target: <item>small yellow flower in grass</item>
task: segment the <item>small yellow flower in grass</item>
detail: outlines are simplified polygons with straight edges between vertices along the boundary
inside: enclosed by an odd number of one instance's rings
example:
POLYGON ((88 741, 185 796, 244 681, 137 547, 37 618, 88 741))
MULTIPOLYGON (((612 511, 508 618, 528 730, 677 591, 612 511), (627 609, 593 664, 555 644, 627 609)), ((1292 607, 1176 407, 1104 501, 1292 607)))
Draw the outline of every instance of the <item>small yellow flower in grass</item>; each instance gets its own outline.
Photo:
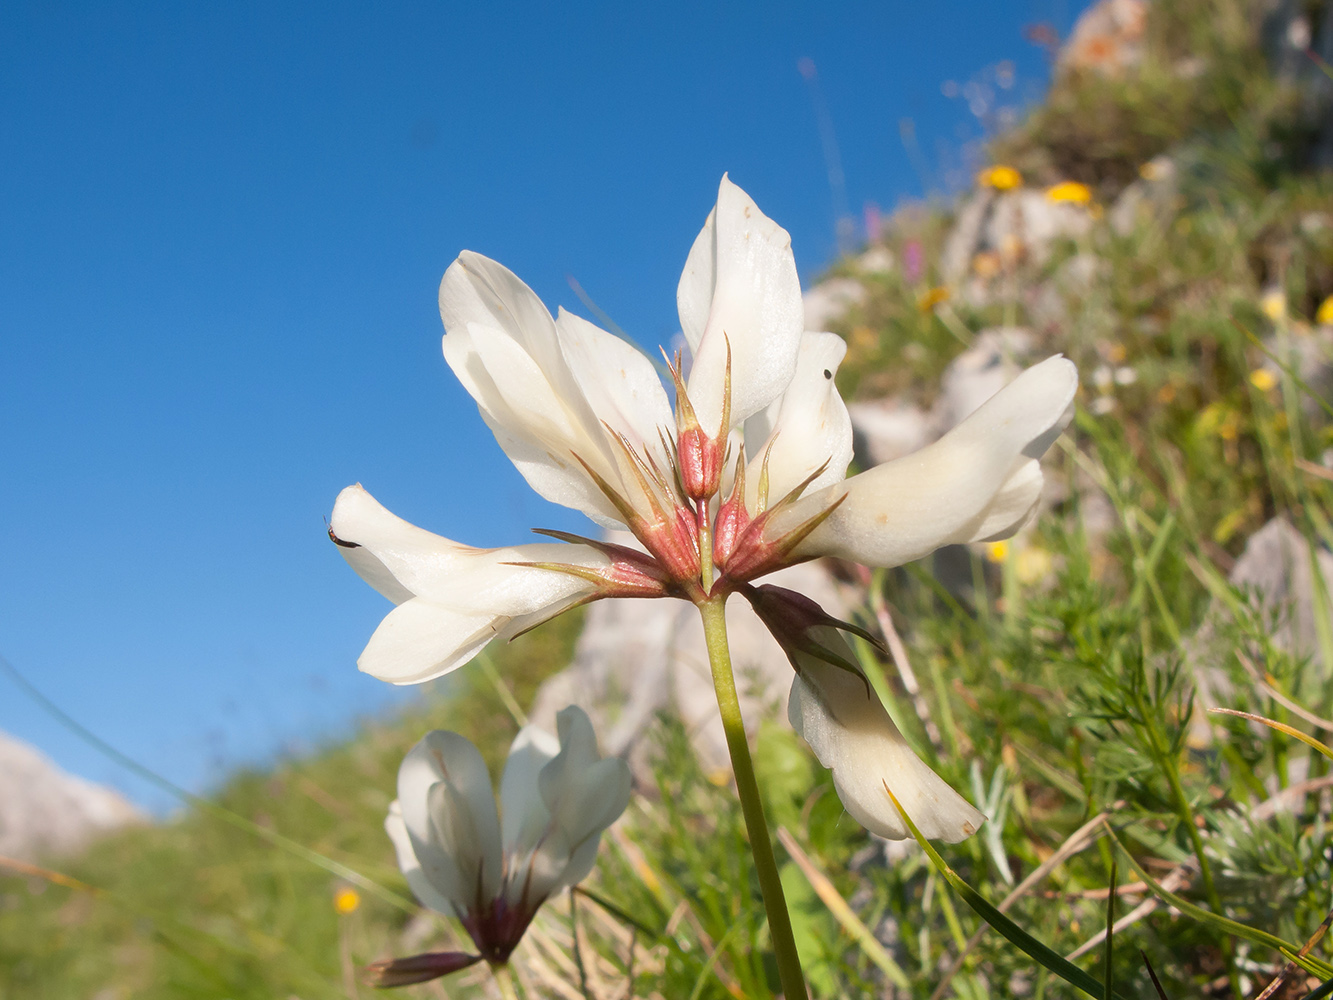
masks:
POLYGON ((359 892, 349 887, 345 887, 338 890, 334 897, 334 907, 337 913, 344 915, 350 914, 359 908, 360 900, 359 892))
POLYGON ((997 253, 990 251, 984 251, 975 255, 972 262, 973 271, 980 277, 984 279, 992 278, 1002 270, 1002 262, 1000 257, 997 253))
POLYGON ((1285 294, 1281 289, 1274 288, 1268 290, 1261 296, 1259 304, 1264 314, 1274 323, 1280 322, 1287 315, 1287 308, 1285 294))
POLYGON ((919 311, 924 314, 932 312, 937 306, 946 302, 950 299, 950 292, 948 288, 943 286, 936 286, 921 295, 917 303, 919 311))
POLYGON ((1317 310, 1315 316, 1316 322, 1321 325, 1333 325, 1333 295, 1330 295, 1322 301, 1317 310))
POLYGON ((859 325, 852 330, 850 340, 850 347, 854 350, 865 353, 875 351, 879 346, 879 334, 874 328, 867 325, 859 325))
POLYGON ((1022 178, 1019 172, 1012 167, 1004 165, 998 165, 980 171, 977 176, 977 182, 980 186, 989 187, 999 191, 1006 191, 1019 187, 1022 183, 1022 178))
POLYGON ((1127 349, 1122 343, 1114 342, 1109 345, 1106 350, 1106 354, 1107 360, 1113 364, 1120 364, 1127 358, 1127 349))
POLYGON ((1038 546, 1026 546, 1018 553, 1015 562, 1015 572, 1020 583, 1030 586, 1040 582, 1048 577, 1054 568, 1054 561, 1050 552, 1038 546))
POLYGON ((1236 411, 1230 411, 1221 422, 1218 428, 1218 434, 1225 441, 1235 441, 1239 437, 1240 425, 1240 416, 1236 411))
POLYGON ((1275 388, 1278 383, 1277 377, 1269 370, 1265 368, 1260 368, 1253 371, 1250 375, 1249 379, 1252 385, 1261 392, 1268 392, 1275 388))
POLYGON ((1048 188, 1046 192, 1046 198, 1053 203, 1089 204, 1092 199, 1092 192, 1087 185, 1072 181, 1064 181, 1048 188))
POLYGON ((1000 563, 1005 561, 1009 552, 1009 543, 1003 540, 987 543, 985 546, 985 555, 988 560, 995 563, 1000 563))
POLYGON ((1138 172, 1141 178, 1150 182, 1161 179, 1167 175, 1171 169, 1170 162, 1161 156, 1141 165, 1138 172))

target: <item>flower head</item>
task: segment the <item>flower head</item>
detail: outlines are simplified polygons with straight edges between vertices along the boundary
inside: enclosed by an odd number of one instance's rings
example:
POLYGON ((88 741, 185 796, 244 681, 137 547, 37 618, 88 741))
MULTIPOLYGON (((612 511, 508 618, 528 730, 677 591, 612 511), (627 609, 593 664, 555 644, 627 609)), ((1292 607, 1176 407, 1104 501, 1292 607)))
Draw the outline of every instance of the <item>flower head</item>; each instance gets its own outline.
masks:
POLYGON ((1046 198, 1053 203, 1087 204, 1091 202, 1092 196, 1090 188, 1084 184, 1072 181, 1064 181, 1049 187, 1046 191, 1046 198))
MULTIPOLYGON (((715 205, 690 250, 676 294, 681 327, 693 361, 672 363, 673 403, 648 358, 614 335, 562 310, 553 318, 534 293, 499 263, 466 251, 448 268, 440 288, 444 356, 508 456, 535 491, 606 526, 628 528, 642 549, 547 531, 566 543, 474 550, 396 519, 358 485, 342 491, 333 513, 329 533, 349 563, 397 606, 380 625, 359 661, 362 669, 394 683, 418 683, 452 670, 496 637, 511 637, 574 605, 610 596, 677 597, 701 603, 750 590, 752 581, 785 566, 827 555, 885 568, 920 558, 944 544, 999 540, 1013 534, 1034 511, 1043 485, 1039 459, 1070 420, 1078 375, 1069 360, 1054 356, 1028 370, 937 442, 911 455, 847 478, 852 452, 852 426, 834 379, 847 345, 834 334, 804 331, 801 294, 789 237, 725 176, 715 205)), ((844 706, 844 693, 813 666, 797 666, 804 708, 797 716, 811 733, 850 719, 848 734, 888 722, 881 708, 844 706)), ((902 737, 883 729, 884 746, 900 746, 902 737)), ((1019 178, 993 177, 996 188, 1019 178)))
POLYGON ((455 732, 430 732, 406 755, 398 775, 398 793, 385 824, 408 884, 424 906, 460 920, 483 958, 493 963, 505 963, 544 900, 585 878, 592 868, 602 832, 618 818, 628 803, 631 782, 627 765, 618 758, 601 758, 588 716, 574 705, 558 713, 558 739, 532 725, 521 730, 511 748, 501 781, 499 810, 485 764, 474 744, 455 732))
POLYGON ((997 165, 981 170, 977 176, 977 181, 980 186, 989 187, 1001 191, 1011 190, 1018 187, 1022 184, 1022 177, 1018 170, 1010 166, 1004 165, 997 165))

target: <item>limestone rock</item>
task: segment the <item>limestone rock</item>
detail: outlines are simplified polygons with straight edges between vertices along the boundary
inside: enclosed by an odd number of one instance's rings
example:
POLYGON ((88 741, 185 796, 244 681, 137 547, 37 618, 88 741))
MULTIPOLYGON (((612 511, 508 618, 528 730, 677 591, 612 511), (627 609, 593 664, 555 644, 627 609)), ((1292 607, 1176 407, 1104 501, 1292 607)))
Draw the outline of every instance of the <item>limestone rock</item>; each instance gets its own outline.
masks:
POLYGON ((1142 63, 1148 4, 1145 0, 1098 0, 1079 17, 1069 39, 1057 57, 1057 72, 1092 72, 1107 76, 1118 76, 1142 63))
POLYGON ((126 825, 145 821, 144 815, 115 791, 66 773, 33 746, 0 732, 0 855, 25 860, 76 852, 101 835, 126 825))
POLYGON ((995 197, 995 192, 988 188, 976 192, 964 200, 944 244, 940 262, 941 273, 946 283, 954 285, 966 278, 970 271, 972 259, 980 247, 983 228, 995 197))
POLYGON ((1140 178, 1127 186, 1112 205, 1107 217, 1112 230, 1122 236, 1129 235, 1141 221, 1155 221, 1159 226, 1175 216, 1180 202, 1179 177, 1180 171, 1171 157, 1160 155, 1140 168, 1140 178))
POLYGON ((812 287, 803 294, 805 329, 809 331, 826 331, 830 324, 842 318, 851 308, 864 302, 867 296, 866 288, 858 281, 851 277, 832 278, 812 287))
POLYGON ((932 411, 931 418, 935 438, 955 426, 1016 377, 1024 369, 1027 356, 1032 347, 1032 336, 1026 329, 1014 327, 996 327, 980 331, 969 348, 951 362, 942 375, 939 396, 932 411))
MULTIPOLYGON (((1314 656, 1319 663, 1316 636, 1317 616, 1330 617, 1333 607, 1317 601, 1311 559, 1311 547, 1301 533, 1285 520, 1275 517, 1249 539, 1229 578, 1233 585, 1252 590, 1267 611, 1287 611, 1273 635, 1274 642, 1298 656, 1314 656)), ((1314 553, 1326 585, 1333 588, 1333 555, 1321 548, 1314 553)))
MULTIPOLYGON (((688 730, 704 767, 711 770, 729 769, 729 759, 719 716, 698 611, 687 602, 665 599, 599 601, 591 606, 571 665, 542 684, 529 714, 533 722, 553 728, 557 711, 569 704, 578 704, 589 713, 605 753, 626 755, 639 779, 650 780, 643 737, 660 710, 675 710, 688 730)), ((787 658, 743 599, 733 596, 726 609, 733 669, 747 725, 754 727, 765 718, 784 717, 793 672, 787 658)), ((830 574, 817 563, 806 563, 772 574, 763 580, 807 594, 833 616, 847 616, 847 600, 830 574)))
POLYGON ((891 250, 882 244, 877 244, 872 246, 855 259, 857 266, 862 273, 873 274, 885 274, 891 272, 895 263, 895 259, 891 250))
MULTIPOLYGON (((1251 536, 1231 572, 1229 582, 1252 595, 1252 607, 1268 620, 1277 622, 1270 636, 1276 646, 1299 658, 1310 657, 1310 681, 1298 677, 1295 691, 1298 701, 1304 690, 1322 690, 1323 679, 1333 666, 1323 662, 1319 652, 1316 623, 1321 616, 1333 626, 1333 606, 1318 597, 1314 577, 1314 563, 1327 586, 1333 589, 1333 554, 1320 547, 1312 551, 1310 544, 1290 523, 1276 517, 1251 536)), ((1187 646, 1187 661, 1195 677, 1196 707, 1190 728, 1196 742, 1210 740, 1211 724, 1206 709, 1230 702, 1234 693, 1233 679, 1224 666, 1226 655, 1224 628, 1231 612, 1219 601, 1215 601, 1207 617, 1187 646)))
POLYGON ((1023 262, 1039 266, 1046 262, 1057 239, 1077 237, 1088 231, 1093 221, 1085 206, 1064 202, 1052 202, 1043 191, 1021 188, 1001 193, 986 189, 976 192, 964 201, 945 243, 941 258, 941 273, 948 284, 965 287, 965 294, 972 300, 985 300, 986 282, 968 284, 975 260, 984 253, 996 261, 1023 262))
POLYGON ((893 398, 864 401, 856 401, 847 404, 853 430, 854 453, 860 466, 867 468, 907 455, 929 443, 933 438, 931 421, 927 413, 915 405, 893 398))

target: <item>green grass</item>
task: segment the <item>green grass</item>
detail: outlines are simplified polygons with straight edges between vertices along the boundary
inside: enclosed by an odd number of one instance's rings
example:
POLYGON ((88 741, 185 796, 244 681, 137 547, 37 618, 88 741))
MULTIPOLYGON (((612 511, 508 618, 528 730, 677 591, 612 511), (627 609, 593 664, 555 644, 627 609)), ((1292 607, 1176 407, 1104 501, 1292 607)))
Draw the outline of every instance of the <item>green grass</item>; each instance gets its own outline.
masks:
MULTIPOLYGON (((1331 735, 1284 705, 1333 716, 1333 635, 1322 635, 1323 664, 1280 648, 1272 638, 1281 615, 1224 582, 1248 535, 1279 514, 1319 546, 1333 543, 1333 484, 1309 470, 1333 443, 1333 425, 1311 394, 1285 375, 1268 391, 1249 380, 1266 359, 1254 338, 1289 345, 1316 343, 1309 316, 1333 287, 1333 179, 1294 171, 1301 142, 1286 91, 1262 73, 1246 9, 1229 1, 1154 4, 1146 70, 1131 79, 1068 78, 993 153, 1038 179, 1080 178, 1109 200, 1148 157, 1169 149, 1184 163, 1177 207, 1119 236, 1103 221, 1039 266, 1023 262, 1004 278, 1013 292, 980 309, 954 297, 952 327, 918 302, 939 276, 863 275, 869 295, 840 328, 851 346, 839 380, 848 396, 901 392, 928 404, 943 370, 982 326, 1028 321, 1028 294, 1078 252, 1101 262, 1092 280, 1064 297, 1064 318, 1040 331, 1036 357, 1061 350, 1085 376, 1076 424, 1045 461, 1053 505, 998 563, 973 551, 970 579, 948 591, 925 564, 876 575, 859 620, 873 631, 886 606, 902 631, 921 693, 913 699, 892 664, 860 649, 908 737, 951 784, 988 805, 989 827, 942 856, 981 898, 1059 956, 1081 948, 1106 926, 1113 864, 1120 890, 1111 947, 1092 945, 1075 963, 1125 996, 1155 996, 1145 957, 1170 998, 1257 994, 1287 962, 1273 939, 1301 947, 1329 915, 1333 825, 1318 793, 1281 812, 1261 804, 1289 786, 1329 774, 1324 755, 1279 731, 1202 713, 1194 698, 1196 670, 1218 670, 1232 685, 1225 704, 1294 726, 1326 743, 1331 735), (1259 307, 1263 288, 1281 285, 1290 314, 1276 326, 1259 307), (1133 368, 1134 382, 1099 392, 1091 376, 1101 366, 1133 368), (1168 72, 1185 44, 1204 68, 1188 81, 1168 72), (1004 903, 1029 874, 1046 873, 1004 903), (1093 507, 1110 517, 1091 531, 1093 507), (1081 843, 1069 839, 1101 815, 1081 843)), ((461 933, 447 921, 392 902, 408 894, 381 826, 401 756, 430 727, 456 728, 479 744, 495 772, 516 727, 487 676, 473 664, 459 672, 450 698, 431 690, 399 717, 371 722, 341 745, 231 780, 214 802, 379 883, 349 915, 333 907, 343 882, 324 869, 196 807, 159 826, 126 831, 57 866, 85 888, 0 872, 0 998, 322 998, 367 995, 354 970, 372 959, 451 946, 461 933)), ((664 716, 654 728, 655 776, 605 843, 587 894, 550 904, 517 954, 527 996, 709 998, 764 996, 777 983, 735 793, 703 774, 678 721, 664 716)), ((917 848, 885 851, 844 814, 827 776, 782 720, 760 726, 755 759, 770 818, 805 858, 778 851, 797 936, 814 996, 1068 997, 1076 991, 986 924, 917 848)), ((580 619, 569 616, 494 654, 497 669, 520 706, 568 657, 580 619)), ((943 209, 911 209, 896 216, 887 242, 899 253, 916 240, 933 268, 950 219, 943 209)), ((1286 996, 1303 996, 1327 971, 1333 952, 1321 941, 1289 979, 1286 996)), ((488 975, 474 970, 448 982, 404 989, 403 996, 482 995, 488 975)))

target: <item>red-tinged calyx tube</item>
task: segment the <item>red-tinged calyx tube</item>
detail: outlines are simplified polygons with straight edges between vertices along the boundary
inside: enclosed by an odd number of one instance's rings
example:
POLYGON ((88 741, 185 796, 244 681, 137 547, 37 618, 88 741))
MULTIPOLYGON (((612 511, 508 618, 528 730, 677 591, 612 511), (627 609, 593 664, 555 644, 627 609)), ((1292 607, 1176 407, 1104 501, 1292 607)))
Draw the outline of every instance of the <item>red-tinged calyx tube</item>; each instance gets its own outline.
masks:
POLYGON ((675 387, 677 435, 677 454, 681 484, 688 498, 697 504, 705 503, 717 494, 726 457, 726 443, 730 420, 731 372, 730 346, 728 340, 721 425, 715 434, 710 434, 700 424, 688 396, 681 371, 680 356, 669 366, 675 387))
POLYGON ((725 570, 740 540, 748 528, 752 520, 745 504, 745 456, 743 445, 738 456, 731 494, 719 507, 714 524, 713 557, 715 565, 720 569, 725 570))

